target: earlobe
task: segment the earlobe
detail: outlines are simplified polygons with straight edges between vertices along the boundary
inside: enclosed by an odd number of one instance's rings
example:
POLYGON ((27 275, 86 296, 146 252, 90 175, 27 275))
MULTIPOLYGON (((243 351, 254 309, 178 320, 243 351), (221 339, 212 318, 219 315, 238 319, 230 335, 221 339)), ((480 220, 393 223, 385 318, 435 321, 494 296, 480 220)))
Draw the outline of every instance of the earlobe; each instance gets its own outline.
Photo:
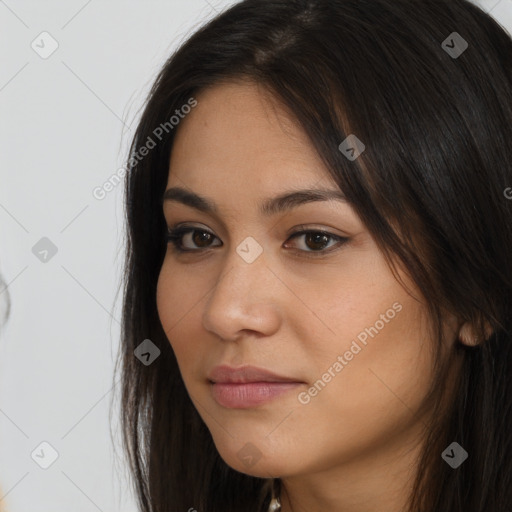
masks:
POLYGON ((480 345, 481 341, 475 333, 473 327, 469 322, 465 322, 460 328, 458 336, 458 340, 463 344, 469 346, 475 346, 480 345))
POLYGON ((493 330, 486 321, 485 328, 485 339, 482 339, 482 337, 476 334, 476 332, 473 326, 470 322, 464 322, 459 330, 458 339, 461 343, 467 346, 472 346, 472 347, 480 345, 492 335, 493 330))

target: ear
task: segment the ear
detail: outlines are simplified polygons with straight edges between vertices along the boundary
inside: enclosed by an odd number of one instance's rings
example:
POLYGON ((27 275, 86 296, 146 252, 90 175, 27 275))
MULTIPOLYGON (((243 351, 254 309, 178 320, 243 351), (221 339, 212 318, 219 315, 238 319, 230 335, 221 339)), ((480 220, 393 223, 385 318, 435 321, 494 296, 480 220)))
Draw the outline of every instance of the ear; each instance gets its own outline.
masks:
POLYGON ((481 339, 476 333, 476 331, 472 323, 468 322, 464 322, 459 330, 458 336, 458 340, 464 345, 474 347, 480 345, 492 335, 493 331, 490 325, 486 321, 485 326, 485 339, 481 339))

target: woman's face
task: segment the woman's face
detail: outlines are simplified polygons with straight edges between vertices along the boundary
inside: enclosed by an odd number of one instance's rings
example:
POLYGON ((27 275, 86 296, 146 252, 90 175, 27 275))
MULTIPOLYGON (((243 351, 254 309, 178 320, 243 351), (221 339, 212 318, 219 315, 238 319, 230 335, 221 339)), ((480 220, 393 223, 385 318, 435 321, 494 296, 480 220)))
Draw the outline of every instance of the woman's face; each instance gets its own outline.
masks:
POLYGON ((205 90, 197 98, 198 104, 180 123, 171 157, 167 189, 178 187, 208 199, 217 211, 208 213, 171 198, 163 203, 168 228, 183 223, 198 230, 181 236, 177 241, 192 252, 178 253, 170 242, 158 281, 157 296, 158 314, 173 349, 188 393, 212 435, 218 451, 227 464, 241 472, 261 477, 298 475, 368 460, 383 454, 397 453, 417 436, 421 419, 415 415, 432 380, 432 340, 428 338, 424 304, 410 281, 402 274, 415 299, 397 282, 365 226, 348 203, 338 199, 279 203, 286 208, 265 213, 259 210, 264 201, 295 191, 312 188, 339 192, 304 133, 277 106, 275 111, 255 85, 233 83, 205 90), (217 365, 236 367, 254 365, 290 379, 296 384, 212 384, 208 378, 217 365), (290 237, 295 231, 328 231, 328 237, 313 233, 290 237), (262 395, 274 393, 273 397, 259 402, 262 395))

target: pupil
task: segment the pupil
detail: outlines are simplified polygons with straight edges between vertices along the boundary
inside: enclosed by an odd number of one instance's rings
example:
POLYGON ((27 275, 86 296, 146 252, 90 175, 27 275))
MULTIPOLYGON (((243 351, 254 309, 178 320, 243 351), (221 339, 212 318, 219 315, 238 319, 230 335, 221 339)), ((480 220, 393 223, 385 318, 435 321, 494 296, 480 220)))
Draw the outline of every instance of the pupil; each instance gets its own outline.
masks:
POLYGON ((194 241, 195 244, 200 246, 201 245, 201 241, 206 242, 207 242, 210 236, 210 234, 206 232, 196 231, 195 230, 194 241))
POLYGON ((322 247, 316 247, 321 249, 327 243, 327 239, 328 239, 327 235, 321 234, 308 234, 307 237, 307 241, 309 241, 313 238, 313 244, 317 244, 319 243, 322 247), (323 242, 320 240, 323 239, 323 242))

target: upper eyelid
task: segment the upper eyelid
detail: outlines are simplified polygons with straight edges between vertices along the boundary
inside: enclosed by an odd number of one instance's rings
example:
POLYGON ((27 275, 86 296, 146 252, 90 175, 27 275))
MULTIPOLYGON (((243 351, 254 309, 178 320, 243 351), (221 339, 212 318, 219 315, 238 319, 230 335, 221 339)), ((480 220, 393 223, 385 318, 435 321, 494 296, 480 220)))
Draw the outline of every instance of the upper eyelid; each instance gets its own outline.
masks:
MULTIPOLYGON (((318 232, 326 234, 335 238, 337 237, 342 238, 350 238, 349 235, 345 234, 334 233, 330 230, 335 228, 321 227, 309 227, 306 225, 302 224, 297 226, 286 235, 290 237, 293 235, 306 232, 307 233, 313 232, 317 233, 318 232)), ((198 225, 190 225, 187 223, 179 223, 173 226, 167 227, 167 232, 178 231, 203 231, 211 234, 216 238, 220 240, 220 237, 211 230, 198 225)))
MULTIPOLYGON (((311 192, 315 193, 322 192, 333 193, 339 197, 318 201, 314 200, 303 202, 282 212, 282 216, 287 218, 291 215, 301 211, 305 214, 312 213, 318 214, 318 207, 313 210, 309 210, 310 206, 317 207, 328 204, 332 206, 324 212, 329 216, 334 213, 342 215, 342 219, 348 220, 349 226, 353 224, 358 225, 358 218, 357 216, 352 220, 355 214, 351 213, 353 209, 345 199, 340 199, 337 191, 307 190, 299 192, 311 192), (349 208, 348 212, 345 206, 349 208)), ((187 210, 191 210, 202 216, 202 212, 187 204, 179 201, 167 200, 163 202, 162 212, 164 220, 168 225, 167 218, 170 221, 176 218, 176 212, 174 212, 174 207, 183 207, 187 210)), ((218 226, 218 231, 224 234, 228 234, 229 230, 225 219, 222 219, 217 213, 203 212, 208 219, 218 226)), ((334 235, 344 237, 349 237, 346 231, 334 227, 322 228, 342 232, 334 235)), ((235 223, 239 220, 236 216, 230 214, 228 219, 235 223)), ((178 210, 177 217, 181 217, 181 210, 178 210)), ((272 230, 276 223, 272 223, 272 230)), ((310 228, 316 230, 317 228, 310 228)))

